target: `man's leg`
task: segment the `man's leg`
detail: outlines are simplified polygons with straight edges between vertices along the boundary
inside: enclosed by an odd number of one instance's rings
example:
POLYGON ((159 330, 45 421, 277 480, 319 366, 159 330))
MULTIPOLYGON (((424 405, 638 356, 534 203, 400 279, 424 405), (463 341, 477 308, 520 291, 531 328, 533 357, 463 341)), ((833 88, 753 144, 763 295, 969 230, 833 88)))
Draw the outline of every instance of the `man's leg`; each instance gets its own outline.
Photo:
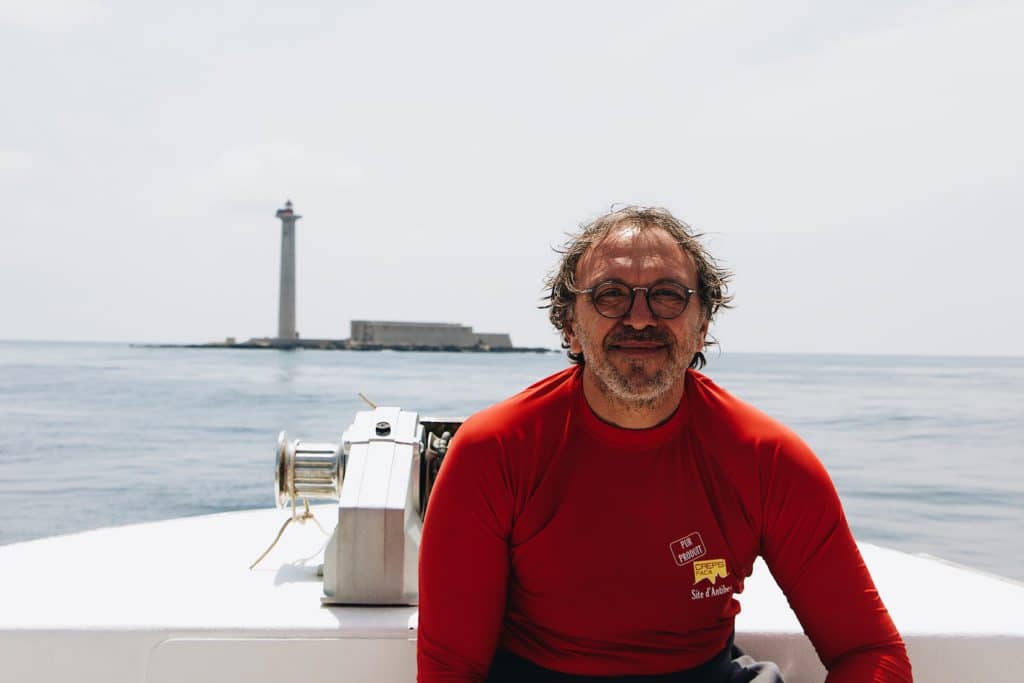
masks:
POLYGON ((725 683, 785 683, 776 664, 767 661, 759 662, 742 652, 739 647, 732 645, 732 668, 725 683))

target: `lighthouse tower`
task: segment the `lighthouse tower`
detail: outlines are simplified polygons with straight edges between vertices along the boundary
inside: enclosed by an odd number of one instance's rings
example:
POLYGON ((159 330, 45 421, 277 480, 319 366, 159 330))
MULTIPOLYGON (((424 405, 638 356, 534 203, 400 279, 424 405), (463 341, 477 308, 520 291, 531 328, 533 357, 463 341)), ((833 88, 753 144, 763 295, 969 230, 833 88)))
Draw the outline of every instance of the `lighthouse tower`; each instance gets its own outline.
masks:
POLYGON ((277 210, 276 215, 282 223, 281 260, 279 306, 278 341, 287 343, 295 340, 299 337, 296 328, 295 240, 295 222, 302 217, 294 213, 292 202, 287 200, 284 208, 277 210))

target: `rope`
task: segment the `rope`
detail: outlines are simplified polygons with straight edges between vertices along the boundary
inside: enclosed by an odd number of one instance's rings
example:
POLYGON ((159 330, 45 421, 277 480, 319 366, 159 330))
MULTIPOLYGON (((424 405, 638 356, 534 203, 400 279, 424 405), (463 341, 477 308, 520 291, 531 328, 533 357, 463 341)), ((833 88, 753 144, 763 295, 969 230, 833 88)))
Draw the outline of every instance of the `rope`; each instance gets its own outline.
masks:
POLYGON ((292 500, 292 516, 283 523, 274 540, 270 545, 249 567, 250 571, 263 560, 273 549, 281 538, 285 530, 293 521, 303 525, 307 520, 312 520, 324 535, 328 535, 322 526, 312 513, 307 500, 303 497, 304 511, 300 514, 296 516, 295 503, 294 497, 292 500))

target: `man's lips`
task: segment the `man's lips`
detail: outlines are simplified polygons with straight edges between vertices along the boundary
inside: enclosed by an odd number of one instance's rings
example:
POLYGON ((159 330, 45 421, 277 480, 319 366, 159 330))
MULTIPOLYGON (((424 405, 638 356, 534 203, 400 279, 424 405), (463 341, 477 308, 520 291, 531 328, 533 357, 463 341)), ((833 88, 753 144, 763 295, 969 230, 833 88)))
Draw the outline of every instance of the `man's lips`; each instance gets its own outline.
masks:
POLYGON ((631 355, 636 355, 640 356, 657 354, 667 348, 667 344, 663 341, 643 340, 615 340, 608 344, 608 350, 615 352, 631 355))
POLYGON ((611 343, 612 347, 628 349, 637 349, 641 350, 662 348, 666 345, 662 342, 646 341, 620 341, 611 343))

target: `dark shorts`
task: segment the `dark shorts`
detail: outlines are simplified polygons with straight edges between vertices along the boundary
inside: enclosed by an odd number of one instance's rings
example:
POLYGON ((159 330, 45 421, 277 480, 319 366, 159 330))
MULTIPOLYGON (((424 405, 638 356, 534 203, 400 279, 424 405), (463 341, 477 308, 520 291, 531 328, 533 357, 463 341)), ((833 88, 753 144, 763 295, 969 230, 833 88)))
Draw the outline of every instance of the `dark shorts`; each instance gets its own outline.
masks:
POLYGON ((587 676, 570 674, 543 668, 526 659, 505 651, 497 651, 487 678, 488 683, 649 683, 784 683, 778 668, 772 662, 757 662, 734 646, 731 637, 725 648, 704 664, 687 670, 664 674, 620 676, 587 676))

